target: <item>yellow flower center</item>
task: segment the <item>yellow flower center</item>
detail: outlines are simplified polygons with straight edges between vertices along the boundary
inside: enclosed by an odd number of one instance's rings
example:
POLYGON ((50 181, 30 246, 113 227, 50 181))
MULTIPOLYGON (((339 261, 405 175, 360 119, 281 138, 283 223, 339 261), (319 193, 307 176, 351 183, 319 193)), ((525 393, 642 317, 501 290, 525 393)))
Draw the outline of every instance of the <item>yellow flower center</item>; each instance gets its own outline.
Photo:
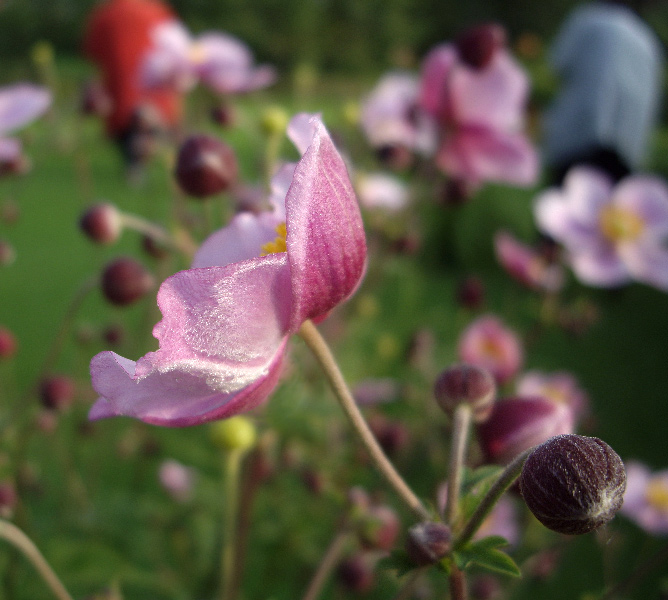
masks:
POLYGON ((495 340, 487 338, 482 340, 480 348, 483 355, 493 360, 502 360, 504 357, 504 348, 495 340))
POLYGON ((645 493, 645 497, 649 504, 663 512, 668 512, 668 484, 665 480, 653 479, 648 484, 645 493))
POLYGON ((204 49, 201 44, 197 43, 193 43, 190 47, 188 51, 188 55, 191 62, 197 65, 203 63, 206 58, 206 54, 204 49))
POLYGON ((266 243, 262 247, 262 252, 261 256, 265 256, 269 254, 276 253, 286 252, 286 242, 287 232, 285 223, 281 223, 276 226, 275 230, 278 235, 274 241, 266 243))
POLYGON ((567 403, 568 397, 561 388, 555 385, 548 384, 543 386, 542 391, 543 395, 547 397, 550 400, 557 403, 563 404, 567 403))
POLYGON ((599 226, 604 236, 613 243, 618 242, 632 241, 638 237, 642 232, 644 228, 644 221, 636 214, 629 210, 612 206, 607 206, 602 209, 600 216, 599 226))

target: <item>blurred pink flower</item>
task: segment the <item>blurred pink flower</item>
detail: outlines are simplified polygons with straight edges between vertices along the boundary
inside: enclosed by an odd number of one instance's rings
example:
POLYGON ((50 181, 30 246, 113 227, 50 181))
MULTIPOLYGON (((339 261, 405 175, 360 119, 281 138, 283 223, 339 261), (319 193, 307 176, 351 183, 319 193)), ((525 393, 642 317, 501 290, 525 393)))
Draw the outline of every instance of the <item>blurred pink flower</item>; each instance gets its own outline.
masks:
POLYGON ((482 367, 490 371, 498 383, 504 383, 513 377, 519 370, 523 362, 523 350, 518 336, 504 325, 497 317, 490 315, 485 315, 472 322, 461 335, 458 344, 458 354, 461 361, 482 367))
POLYGON ((517 380, 516 393, 520 396, 541 396, 551 401, 568 406, 573 413, 576 422, 587 413, 589 406, 589 400, 587 394, 582 389, 573 375, 567 372, 557 372, 548 374, 537 371, 528 371, 517 380))
POLYGON ((43 114, 50 107, 52 100, 52 96, 49 90, 40 86, 26 83, 20 83, 0 88, 0 164, 10 164, 20 160, 22 156, 22 148, 19 139, 3 137, 8 133, 28 124, 43 114))
POLYGON ((230 226, 215 234, 217 243, 204 243, 191 270, 181 271, 164 281, 157 296, 163 318, 152 331, 161 344, 159 350, 147 354, 135 363, 112 352, 101 352, 90 362, 93 386, 100 396, 88 415, 92 419, 123 415, 164 426, 187 426, 223 418, 249 410, 267 398, 278 382, 287 340, 308 319, 323 319, 329 311, 353 293, 365 272, 366 244, 359 209, 345 165, 319 118, 301 114, 292 120, 287 131, 303 155, 295 168, 285 199, 285 221, 268 238, 256 237, 257 244, 234 249, 237 234, 226 235, 243 218, 250 236, 254 227, 261 229, 265 224, 258 215, 238 215, 230 226), (263 241, 265 254, 260 256, 263 241))
POLYGON ((488 420, 477 426, 478 438, 482 449, 488 461, 505 465, 522 452, 556 435, 574 433, 574 418, 572 412, 566 404, 558 404, 539 396, 535 397, 514 397, 501 400, 495 403, 494 408, 488 420))
POLYGON ((516 240, 512 235, 505 231, 500 231, 494 237, 494 246, 497 259, 501 266, 515 279, 530 289, 552 292, 558 291, 563 287, 564 279, 562 266, 558 264, 550 264, 539 251, 516 240))
POLYGON ((538 227, 565 247, 568 260, 578 278, 586 284, 603 287, 614 287, 636 280, 668 291, 668 186, 660 179, 648 176, 629 176, 615 186, 607 175, 595 169, 582 167, 572 169, 566 177, 563 188, 548 190, 536 198, 535 213, 538 227))
POLYGON ((195 478, 195 473, 193 469, 184 465, 177 461, 173 460, 164 460, 160 466, 159 471, 159 479, 162 486, 169 494, 174 499, 179 502, 186 502, 192 498, 193 489, 195 478))
POLYGON ((435 144, 435 131, 431 124, 422 118, 417 107, 418 91, 418 78, 410 73, 399 72, 385 74, 363 102, 361 114, 361 126, 369 142, 374 148, 393 147, 400 147, 419 152, 432 152, 435 144))
POLYGON ((440 130, 440 146, 436 155, 436 164, 449 176, 477 185, 486 180, 522 185, 533 185, 538 175, 538 161, 536 151, 522 131, 524 113, 529 87, 528 76, 503 47, 496 49, 487 65, 477 70, 463 62, 454 44, 442 44, 433 49, 425 58, 422 69, 419 98, 419 106, 434 118, 440 130))
POLYGON ((629 461, 626 465, 627 483, 624 501, 620 512, 651 534, 668 534, 668 470, 652 473, 649 468, 639 462, 629 461))
POLYGON ((193 38, 184 25, 177 21, 170 21, 157 26, 153 33, 154 48, 147 53, 141 69, 141 79, 144 85, 150 88, 163 87, 173 88, 180 91, 186 91, 200 81, 216 92, 222 94, 243 93, 266 87, 274 82, 276 78, 275 69, 267 65, 254 66, 252 54, 244 43, 227 34, 216 32, 208 32, 193 38))
POLYGON ((356 187, 361 205, 368 209, 378 209, 390 212, 398 212, 406 208, 409 198, 408 190, 405 184, 399 179, 390 175, 379 173, 370 173, 357 176, 356 187))

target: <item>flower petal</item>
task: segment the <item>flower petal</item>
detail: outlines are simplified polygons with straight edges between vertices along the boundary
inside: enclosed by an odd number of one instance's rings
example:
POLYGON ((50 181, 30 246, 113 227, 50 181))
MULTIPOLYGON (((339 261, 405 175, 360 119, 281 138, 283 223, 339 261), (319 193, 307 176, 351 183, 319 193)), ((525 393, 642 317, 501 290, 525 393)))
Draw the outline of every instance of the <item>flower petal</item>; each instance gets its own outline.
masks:
POLYGON ((17 84, 0 88, 0 135, 24 126, 43 114, 51 105, 52 97, 50 91, 42 87, 30 84, 17 84))
POLYGON ((610 203, 613 187, 613 183, 607 174, 594 168, 584 167, 577 167, 570 170, 564 179, 564 197, 568 205, 569 212, 574 220, 582 226, 598 228, 601 209, 610 203))
POLYGON ((444 93, 445 87, 450 74, 458 59, 454 46, 450 44, 442 44, 430 51, 423 63, 420 80, 419 103, 424 110, 436 118, 442 118, 451 109, 447 105, 448 99, 444 93))
POLYGON ((12 162, 20 157, 22 153, 22 146, 20 141, 15 138, 0 138, 0 163, 12 162))
POLYGON ((320 119, 314 116, 315 133, 306 152, 296 167, 293 182, 286 197, 287 251, 291 272, 292 294, 293 301, 290 330, 295 332, 306 319, 324 315, 356 289, 364 272, 366 260, 366 245, 363 225, 357 200, 344 163, 320 119))
POLYGON ((601 287, 615 287, 629 283, 631 279, 629 272, 614 247, 602 243, 582 251, 573 250, 568 259, 577 277, 586 284, 601 287))
POLYGON ((626 209, 640 217, 644 222, 644 228, 648 234, 657 238, 665 237, 668 233, 668 188, 665 182, 658 177, 644 176, 631 176, 621 181, 614 190, 613 201, 616 207, 626 209))
POLYGON ((629 274, 636 280, 653 286, 664 291, 668 291, 668 249, 650 239, 618 244, 617 250, 622 261, 629 274))

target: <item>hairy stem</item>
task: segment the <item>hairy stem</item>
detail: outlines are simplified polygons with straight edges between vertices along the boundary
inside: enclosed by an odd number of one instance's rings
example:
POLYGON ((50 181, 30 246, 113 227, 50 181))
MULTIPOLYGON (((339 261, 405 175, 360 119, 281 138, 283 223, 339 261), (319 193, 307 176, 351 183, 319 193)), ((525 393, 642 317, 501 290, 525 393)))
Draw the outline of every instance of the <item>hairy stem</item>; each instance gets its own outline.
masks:
POLYGON ((25 533, 11 523, 0 519, 0 538, 3 538, 16 548, 29 560, 56 597, 60 600, 72 600, 72 598, 46 560, 32 541, 27 537, 25 533))
POLYGON ((459 507, 459 499, 465 455, 472 415, 471 405, 462 402, 455 410, 451 446, 450 463, 447 487, 447 496, 445 514, 446 521, 450 527, 453 527, 457 518, 459 507))
POLYGON ((359 409, 328 346, 311 321, 305 321, 299 331, 299 334, 313 353, 324 371, 332 389, 353 427, 368 451, 375 465, 409 508, 423 521, 431 518, 430 513, 396 470, 384 453, 359 409))

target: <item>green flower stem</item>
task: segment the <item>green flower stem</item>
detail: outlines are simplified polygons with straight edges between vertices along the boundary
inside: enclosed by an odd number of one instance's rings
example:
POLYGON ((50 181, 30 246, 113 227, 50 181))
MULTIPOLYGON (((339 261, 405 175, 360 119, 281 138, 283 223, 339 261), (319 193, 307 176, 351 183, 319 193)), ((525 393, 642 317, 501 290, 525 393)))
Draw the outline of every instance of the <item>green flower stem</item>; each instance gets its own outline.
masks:
POLYGON ((224 491, 225 499, 223 523, 223 541, 221 559, 221 600, 232 600, 233 584, 235 568, 235 556, 237 533, 237 520, 239 485, 241 460, 246 451, 242 449, 233 449, 226 451, 224 457, 224 491))
POLYGON ((151 238, 160 244, 180 252, 189 257, 193 256, 196 250, 195 244, 187 237, 180 239, 173 237, 164 229, 158 225, 137 215, 126 213, 121 213, 121 219, 123 227, 134 230, 151 238))
POLYGON ((464 572, 460 570, 454 563, 451 567, 449 582, 451 595, 452 600, 467 600, 468 596, 468 592, 466 582, 466 578, 464 572))
POLYGON ((344 549, 351 535, 350 531, 346 526, 335 535, 322 558, 311 580, 302 600, 316 600, 320 594, 325 583, 341 558, 344 549))
POLYGON ((334 393, 355 430, 368 451, 375 465, 409 508, 422 520, 428 520, 432 517, 420 500, 399 474, 384 453, 370 429, 355 401, 328 346, 312 322, 307 320, 303 324, 299 330, 299 334, 316 357, 326 376, 334 393))
POLYGON ((469 542, 491 510, 502 495, 515 481, 520 474, 524 463, 533 448, 530 448, 519 455, 509 464, 505 468, 479 504, 462 531, 456 539, 453 548, 457 550, 469 542))
POLYGON ((34 543, 18 528, 11 523, 4 520, 0 519, 0 538, 3 538, 16 548, 29 560, 53 593, 60 600, 73 600, 53 570, 47 562, 34 543))
POLYGON ((471 406, 467 403, 461 403, 457 407, 454 412, 449 472, 447 484, 447 496, 445 512, 445 517, 446 521, 450 527, 454 526, 456 521, 459 509, 459 500, 462 478, 462 473, 472 416, 471 406))

